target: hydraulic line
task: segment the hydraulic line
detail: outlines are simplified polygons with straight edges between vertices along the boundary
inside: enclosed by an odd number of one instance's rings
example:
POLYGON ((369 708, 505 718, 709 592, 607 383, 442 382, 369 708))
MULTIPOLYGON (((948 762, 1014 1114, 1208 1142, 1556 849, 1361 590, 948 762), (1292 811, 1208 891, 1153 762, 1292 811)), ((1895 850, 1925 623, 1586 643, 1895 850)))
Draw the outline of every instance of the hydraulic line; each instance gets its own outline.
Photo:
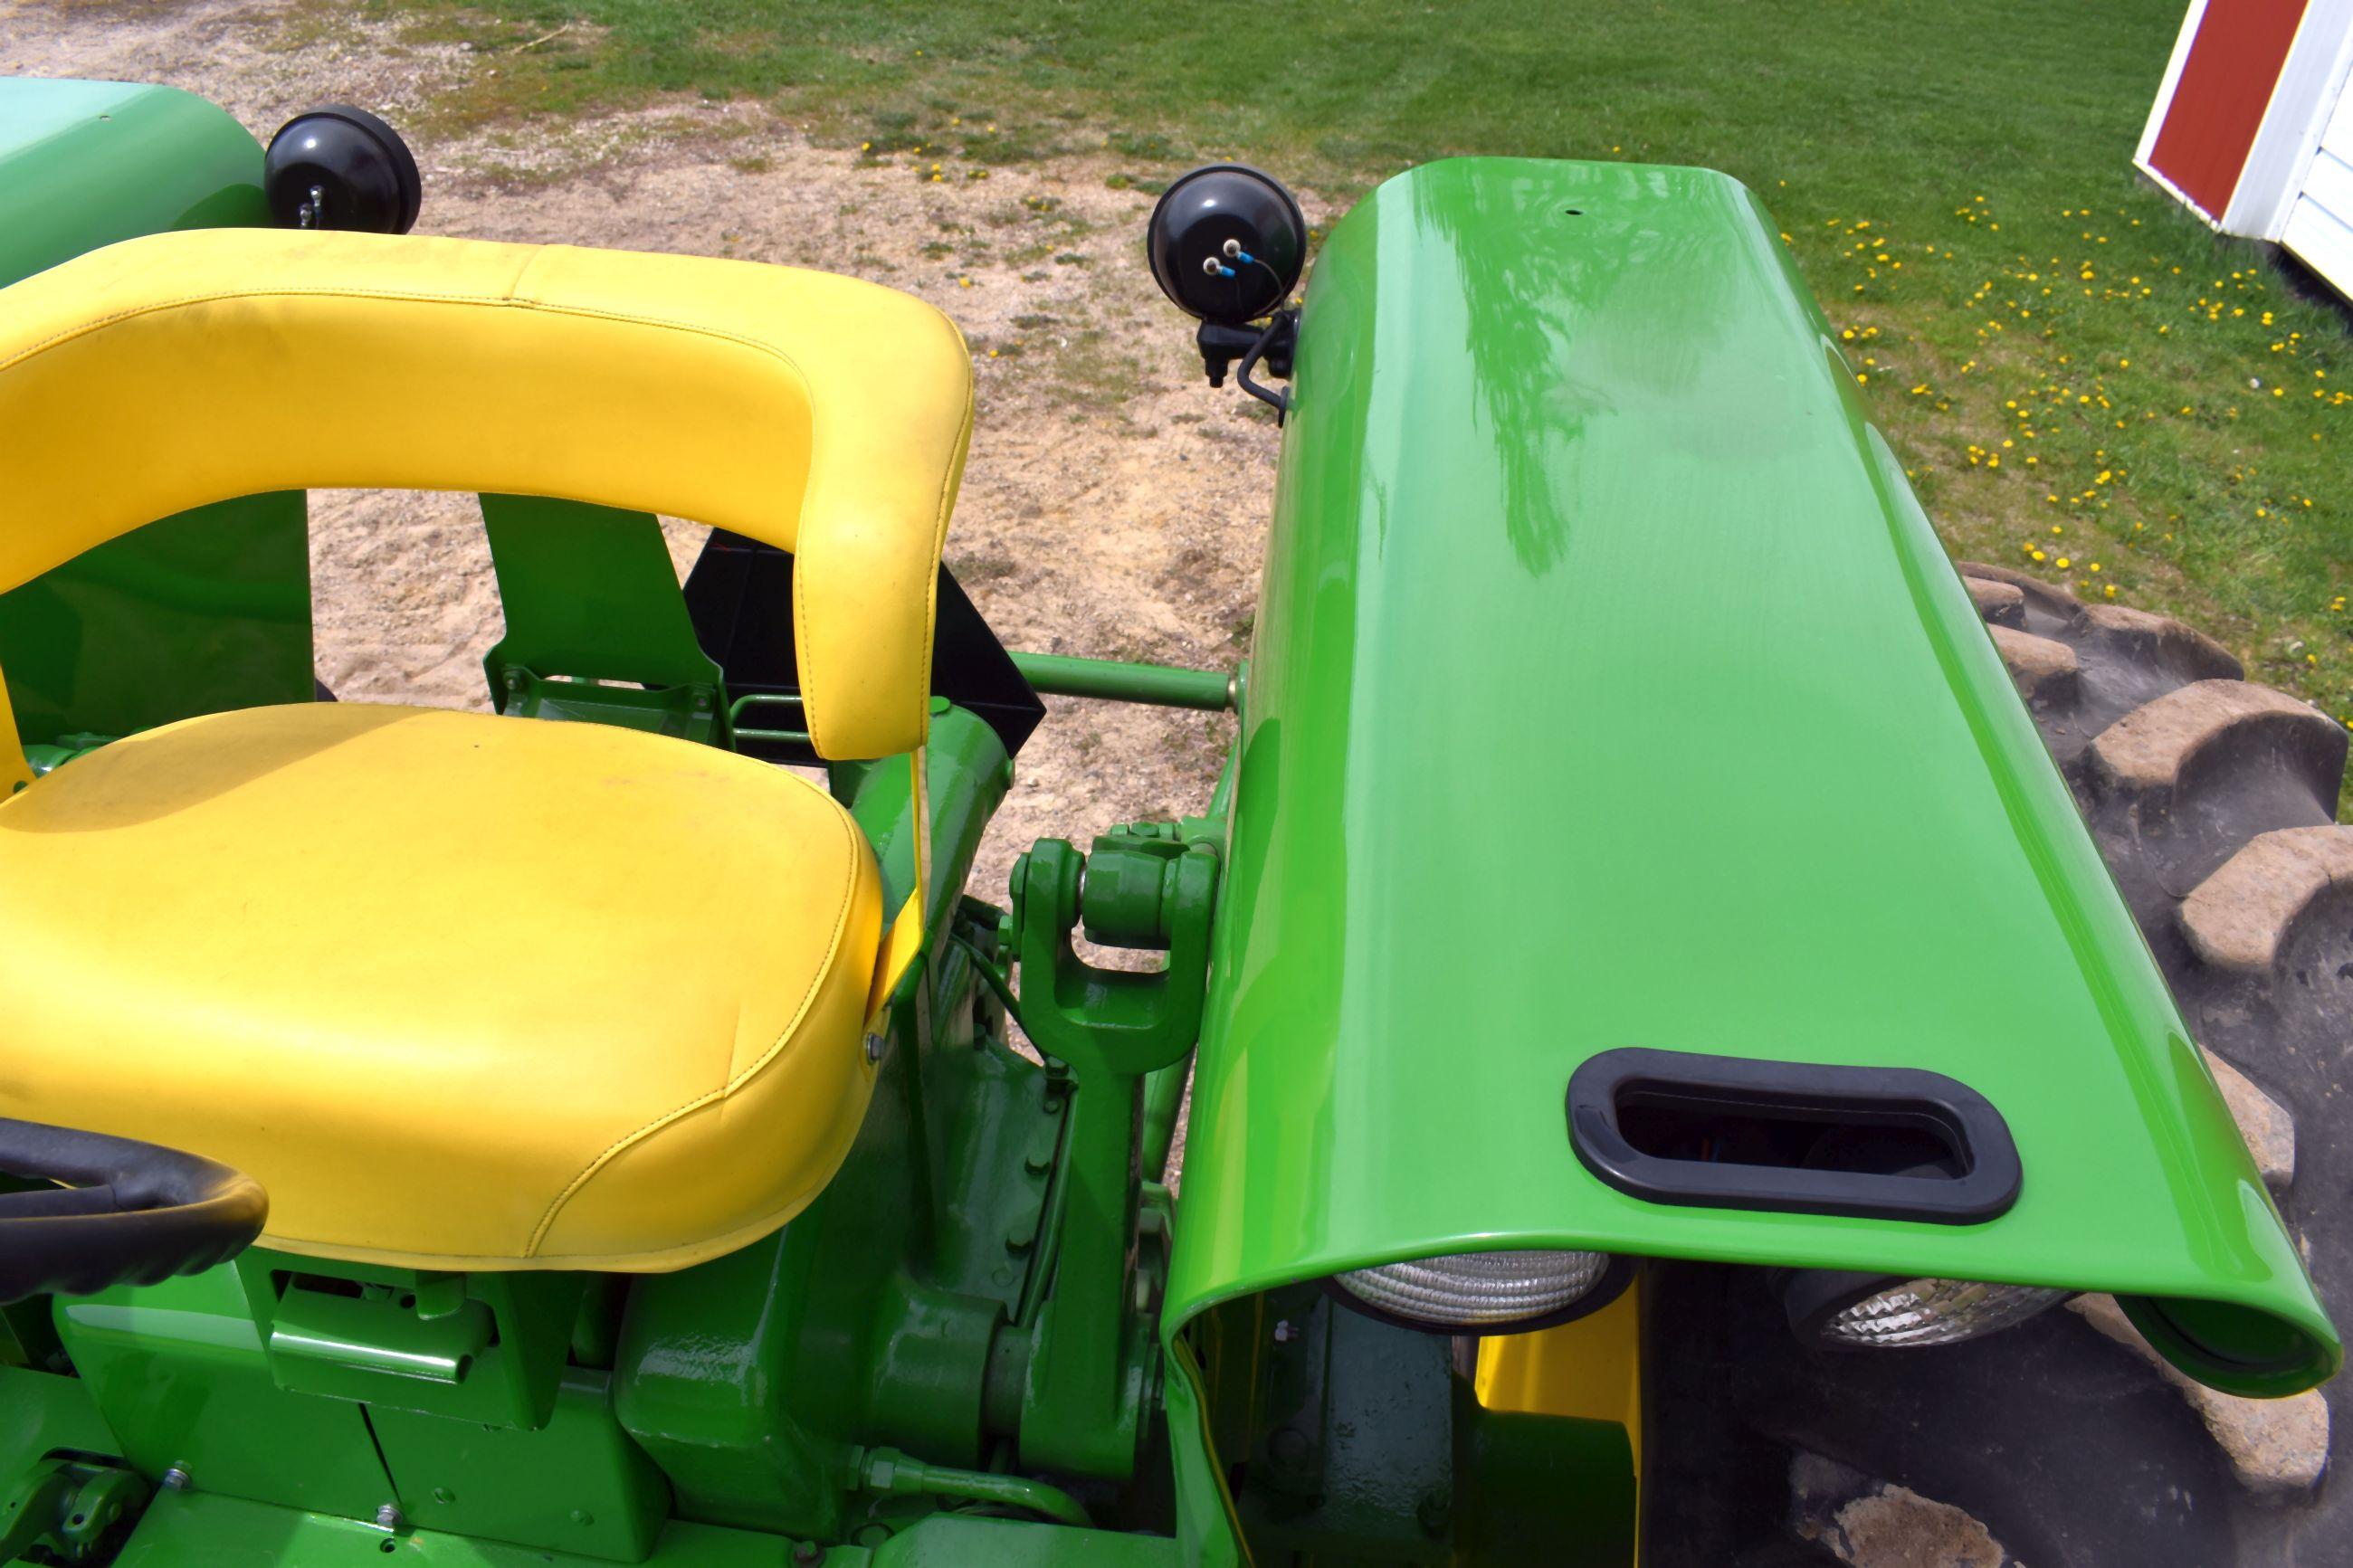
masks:
POLYGON ((878 1447, 860 1451, 853 1467, 862 1489, 892 1496, 934 1496, 1017 1507, 1065 1525, 1091 1529, 1091 1520, 1082 1503, 1057 1487, 1021 1477, 929 1465, 893 1449, 878 1447))

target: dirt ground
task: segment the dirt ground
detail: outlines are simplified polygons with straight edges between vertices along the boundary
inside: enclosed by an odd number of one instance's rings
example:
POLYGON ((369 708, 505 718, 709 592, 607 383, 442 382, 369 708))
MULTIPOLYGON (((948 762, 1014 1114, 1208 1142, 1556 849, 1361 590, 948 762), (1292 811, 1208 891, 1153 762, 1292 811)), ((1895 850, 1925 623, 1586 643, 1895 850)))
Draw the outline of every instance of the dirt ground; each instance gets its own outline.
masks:
MULTIPOLYGON (((738 257, 846 272, 915 292, 955 318, 974 350, 979 398, 972 451, 946 547, 951 566, 1009 647, 1229 668, 1245 652, 1272 484, 1278 432, 1261 406, 1202 382, 1187 321, 1158 297, 1141 257, 1149 195, 1107 185, 1109 166, 1074 158, 932 177, 928 162, 818 147, 763 107, 686 99, 635 113, 436 138, 414 131, 425 104, 498 58, 455 46, 410 44, 389 26, 329 17, 290 0, 209 0, 134 5, 0 2, 0 73, 168 82, 220 102, 260 138, 309 105, 341 100, 376 109, 409 135, 426 176, 421 233, 738 257)), ((503 625, 478 514, 470 496, 322 490, 313 494, 313 586, 320 674, 343 697, 486 707, 480 658, 503 625)), ((972 890, 999 901, 1013 857, 1041 833, 1084 839, 1114 821, 1200 809, 1233 728, 1228 717, 1054 700, 974 871, 972 890)), ((673 556, 691 564, 699 530, 670 519, 673 556)), ((1311 222, 1329 217, 1308 194, 1311 222)))

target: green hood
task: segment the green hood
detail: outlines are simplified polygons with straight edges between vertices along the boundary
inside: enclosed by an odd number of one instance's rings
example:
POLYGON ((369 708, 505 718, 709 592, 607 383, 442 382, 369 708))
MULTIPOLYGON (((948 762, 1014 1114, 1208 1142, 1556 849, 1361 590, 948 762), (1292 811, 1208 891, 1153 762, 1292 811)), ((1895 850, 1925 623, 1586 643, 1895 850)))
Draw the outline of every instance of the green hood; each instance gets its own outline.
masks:
POLYGON ((1309 291, 1246 708, 1229 857, 1183 1184, 1168 1331, 1216 1300, 1378 1261, 1478 1248, 1539 1247, 2113 1290, 2177 1365, 2220 1388, 2280 1394, 2327 1376, 2338 1345, 2199 1054, 1999 659, 1768 220, 1743 186, 1704 170, 1481 158, 1425 165, 1385 184, 1332 233, 1309 291), (2016 1194, 1961 1222, 1654 1202, 1603 1180, 1573 1151, 1565 1108, 1572 1072, 1601 1053, 1632 1048, 1946 1075, 1989 1104, 2016 1146, 2016 1194))

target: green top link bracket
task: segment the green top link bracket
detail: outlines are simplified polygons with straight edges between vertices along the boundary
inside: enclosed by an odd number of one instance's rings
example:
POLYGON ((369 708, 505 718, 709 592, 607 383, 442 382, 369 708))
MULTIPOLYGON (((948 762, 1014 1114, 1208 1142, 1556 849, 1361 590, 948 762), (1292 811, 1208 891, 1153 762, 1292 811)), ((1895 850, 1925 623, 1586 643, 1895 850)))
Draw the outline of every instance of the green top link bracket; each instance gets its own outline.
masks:
POLYGON ((1209 937, 1219 873, 1219 854, 1211 845, 1124 832, 1098 837, 1088 858, 1065 840, 1040 839, 1015 868, 1011 887, 1022 1024, 1040 1051, 1069 1065, 1077 1086, 1069 1130, 1061 1230, 1052 1293, 1035 1327, 1020 1423, 1024 1463, 1114 1479, 1133 1475, 1149 1390, 1152 1277, 1139 1270, 1140 1131, 1145 1077, 1181 1061, 1198 1040, 1208 970, 1209 937), (1112 971, 1085 963, 1073 951, 1071 933, 1082 923, 1089 940, 1107 945, 1166 951, 1166 967, 1157 972, 1112 971))
POLYGON ((484 658, 493 700, 502 715, 601 721, 726 747, 730 727, 722 671, 700 645, 657 519, 650 514, 543 497, 484 494, 480 500, 506 622, 506 633, 484 658))

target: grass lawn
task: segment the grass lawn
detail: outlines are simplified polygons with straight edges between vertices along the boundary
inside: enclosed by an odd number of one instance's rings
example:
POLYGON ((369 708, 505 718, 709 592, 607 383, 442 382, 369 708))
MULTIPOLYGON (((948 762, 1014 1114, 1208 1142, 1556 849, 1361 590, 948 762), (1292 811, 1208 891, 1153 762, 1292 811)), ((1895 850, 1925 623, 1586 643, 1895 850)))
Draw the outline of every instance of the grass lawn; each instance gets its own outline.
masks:
POLYGON ((2353 721, 2353 514, 2344 483, 2353 367, 2344 316, 2298 297, 2254 249, 2221 242, 2135 177, 2128 160, 2183 10, 2182 0, 2011 0, 1965 8, 1943 0, 1699 0, 1638 5, 1533 0, 1211 9, 1155 0, 374 0, 428 31, 501 49, 505 68, 438 111, 460 119, 499 119, 639 101, 668 91, 765 99, 820 134, 959 179, 992 163, 1071 151, 1097 152, 1120 178, 1149 184, 1202 156, 1240 156, 1339 197, 1356 195, 1408 163, 1467 152, 1711 164, 1747 181, 1771 208, 1867 384, 1879 416, 1955 553, 2025 566, 2095 598, 2179 615, 2233 645, 2255 678, 2295 691, 2353 721))

